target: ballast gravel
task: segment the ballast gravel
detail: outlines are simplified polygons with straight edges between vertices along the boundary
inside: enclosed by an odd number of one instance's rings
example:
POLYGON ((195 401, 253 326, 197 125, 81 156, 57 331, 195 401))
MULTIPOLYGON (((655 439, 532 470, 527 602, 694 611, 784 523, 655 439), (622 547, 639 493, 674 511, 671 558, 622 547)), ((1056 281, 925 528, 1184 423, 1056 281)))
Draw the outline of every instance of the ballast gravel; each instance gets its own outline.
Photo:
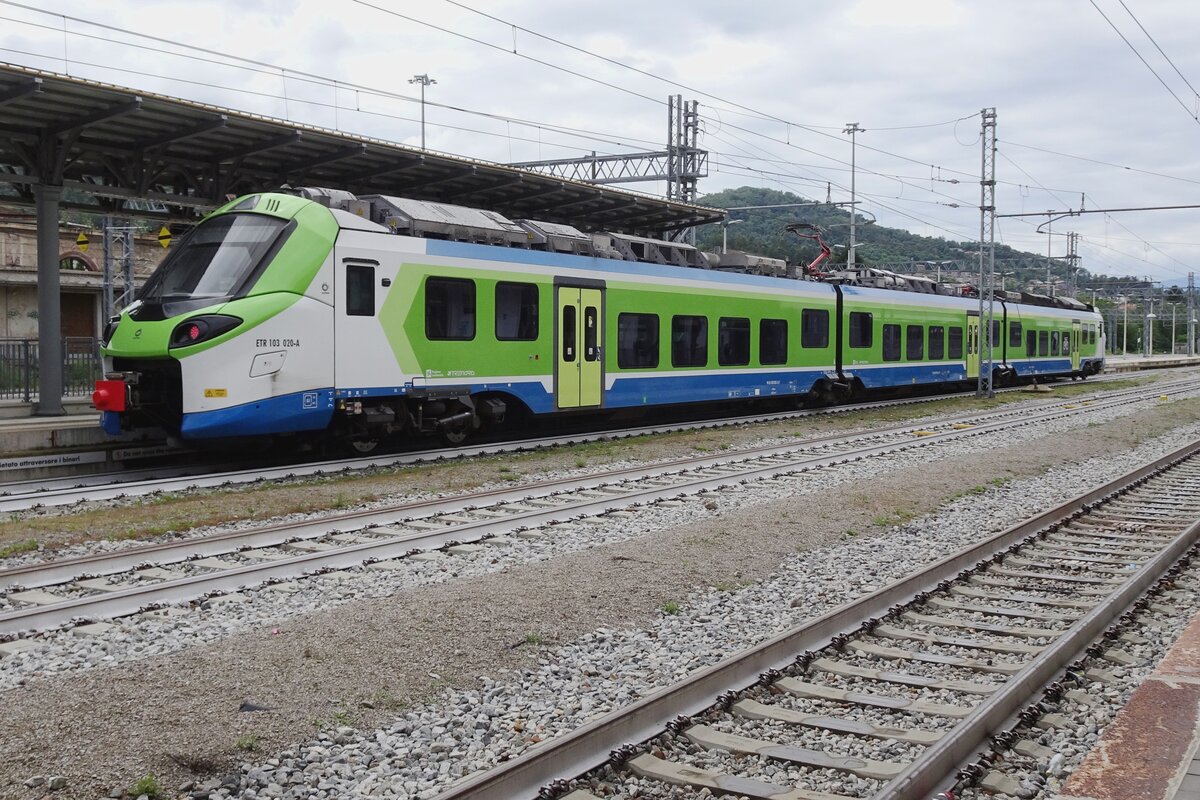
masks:
MULTIPOLYGON (((45 633, 28 639, 38 647, 0 660, 0 690, 22 685, 31 679, 124 662, 131 659, 165 655, 278 621, 364 599, 385 598, 402 589, 496 571, 519 564, 545 560, 638 537, 707 517, 714 501, 743 509, 802 495, 809 495, 849 483, 861 483, 883 473, 973 453, 981 446, 979 436, 945 442, 915 443, 909 450, 812 471, 773 482, 758 482, 643 508, 537 529, 530 538, 508 536, 473 553, 431 556, 431 560, 405 560, 392 569, 349 569, 274 585, 247 587, 231 595, 210 599, 188 614, 148 613, 120 620, 117 629, 103 636, 81 637, 70 630, 45 633)), ((1013 429, 1004 439, 1007 446, 1130 416, 1144 404, 1131 404, 1013 429)), ((887 581, 870 579, 862 584, 862 594, 872 591, 887 581)), ((386 504, 383 500, 363 506, 368 509, 386 504)), ((548 478, 575 477, 567 472, 548 478)), ((765 441, 768 446, 786 441, 765 441)))
MULTIPOLYGON (((543 740, 562 733, 766 637, 900 577, 937 558, 1103 480, 1171 450, 1200 435, 1200 425, 1192 425, 1123 455, 1059 467, 1052 477, 1021 480, 951 504, 936 515, 898 527, 886 538, 792 556, 776 576, 734 592, 711 591, 689 597, 678 614, 665 613, 651 630, 597 630, 540 658, 537 668, 525 668, 500 681, 482 677, 479 689, 448 693, 438 702, 408 713, 372 732, 337 728, 260 764, 245 764, 235 780, 200 787, 216 796, 254 791, 258 797, 306 796, 315 788, 319 796, 388 796, 429 798, 463 775, 508 759, 543 740)), ((814 788, 862 796, 874 782, 832 774, 814 788)), ((807 770, 763 761, 760 778, 790 781, 807 770)), ((724 756, 704 753, 706 763, 720 763, 724 756)), ((754 760, 736 759, 742 775, 754 760)))
MULTIPOLYGON (((51 729, 77 773, 127 777, 150 767, 179 779, 181 771, 164 762, 165 748, 189 744, 204 751, 204 737, 172 736, 156 718, 128 744, 104 739, 108 726, 82 725, 75 743, 70 703, 92 691, 96 714, 115 714, 136 696, 169 704, 163 712, 175 719, 218 701, 195 684, 192 697, 169 698, 181 690, 179 672, 237 676, 214 687, 220 696, 265 694, 266 681, 286 670, 311 677, 270 641, 278 624, 280 640, 298 629, 340 624, 331 606, 402 590, 503 569, 517 579, 520 562, 562 558, 586 587, 590 571, 610 571, 617 558, 632 571, 662 564, 662 546, 728 549, 743 538, 764 546, 764 508, 778 536, 807 548, 797 530, 815 526, 812 514, 836 517, 825 496, 853 503, 855 487, 896 499, 888 473, 959 487, 966 464, 978 469, 981 483, 1036 458, 1051 464, 1068 452, 1087 453, 1089 445, 1071 433, 1087 426, 1100 456, 1081 463, 1056 466, 1049 476, 1017 480, 951 503, 934 516, 871 536, 846 528, 839 543, 791 556, 775 577, 739 586, 735 570, 729 584, 670 603, 652 628, 597 628, 561 648, 539 651, 538 665, 513 672, 493 671, 469 691, 449 692, 371 731, 340 724, 344 712, 324 713, 317 737, 245 763, 212 783, 201 780, 193 786, 195 796, 430 796, 466 772, 493 764, 793 624, 876 588, 983 535, 1196 438, 1200 425, 1190 424, 1125 451, 1124 444, 1138 441, 1128 428, 1156 429, 1152 413, 1110 427, 1101 423, 1131 417, 1111 411, 1074 424, 1064 421, 1014 431, 1000 448, 994 438, 919 448, 898 455, 841 466, 774 485, 749 485, 696 502, 639 510, 636 517, 605 518, 603 525, 580 525, 568 535, 513 543, 492 551, 405 566, 412 570, 376 575, 349 572, 298 583, 294 588, 246 592, 251 601, 210 607, 174 620, 134 619, 120 623, 116 634, 97 638, 47 637, 46 647, 0 661, 3 679, 27 686, 2 697, 10 703, 13 734, 0 744, 0 758, 32 775, 31 758, 52 754, 22 730, 51 705, 59 722, 51 729), (248 629, 234 644, 206 653, 176 655, 168 668, 139 668, 137 658, 179 650, 248 629), (56 671, 72 671, 89 661, 117 665, 118 679, 87 679, 81 686, 36 680, 56 671), (639 542, 633 539, 653 530, 673 535, 639 542), (296 614, 320 610, 320 614, 289 625, 296 614), (88 746, 108 749, 103 759, 84 752, 88 746), (266 669, 248 668, 247 660, 265 660, 266 669)), ((438 648, 428 643, 388 654, 376 649, 365 659, 356 642, 327 668, 330 681, 369 687, 371 679, 344 670, 375 661, 378 671, 394 673, 393 659, 418 664, 438 648)), ((453 608, 440 608, 446 629, 476 629, 480 621, 463 619, 453 608)), ((363 631, 364 644, 390 638, 402 643, 406 631, 363 631)), ((346 691, 331 683, 295 688, 308 694, 346 691)), ((545 637, 533 630, 517 647, 539 648, 545 637)), ((469 662, 476 645, 465 638, 454 654, 469 662)), ((546 612, 531 606, 528 625, 545 625, 546 612)), ((377 606, 378 623, 404 625, 377 606)), ((373 699, 376 719, 395 699, 373 699)), ((487 589, 477 576, 468 586, 487 589)), ((499 663, 522 662, 519 653, 499 663)), ((440 674, 426 682, 436 689, 440 674)), ((866 493, 860 505, 873 506, 866 493)))

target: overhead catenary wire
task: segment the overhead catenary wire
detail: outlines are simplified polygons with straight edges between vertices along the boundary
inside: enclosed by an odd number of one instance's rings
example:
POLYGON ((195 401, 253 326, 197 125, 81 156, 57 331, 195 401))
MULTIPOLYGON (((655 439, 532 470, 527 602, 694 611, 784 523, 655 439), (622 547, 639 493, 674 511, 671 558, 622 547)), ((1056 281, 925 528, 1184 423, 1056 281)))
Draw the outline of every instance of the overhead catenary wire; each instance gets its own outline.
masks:
POLYGON ((1149 63, 1145 58, 1104 12, 1094 0, 1089 0, 1089 2, 1130 49, 1154 76, 1163 87, 1175 100, 1190 118, 1200 124, 1200 116, 1190 110, 1184 102, 1149 63))

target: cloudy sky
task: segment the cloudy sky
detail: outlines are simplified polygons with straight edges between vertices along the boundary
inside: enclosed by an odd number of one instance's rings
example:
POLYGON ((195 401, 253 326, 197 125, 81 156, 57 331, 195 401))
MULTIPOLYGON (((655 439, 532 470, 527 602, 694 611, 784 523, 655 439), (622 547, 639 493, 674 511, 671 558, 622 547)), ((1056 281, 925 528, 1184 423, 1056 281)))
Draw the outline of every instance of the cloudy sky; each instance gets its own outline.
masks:
MULTIPOLYGON (((408 79, 425 72, 438 82, 427 90, 427 142, 431 149, 506 162, 659 149, 666 139, 666 95, 699 100, 703 125, 701 145, 711 151, 710 176, 700 182, 702 193, 740 185, 767 186, 819 198, 849 199, 850 143, 842 127, 858 121, 857 187, 863 207, 887 225, 954 239, 978 238, 980 108, 995 107, 998 115, 997 206, 999 214, 1078 208, 1099 209, 1200 203, 1200 96, 1200 50, 1194 46, 1200 11, 1194 0, 855 0, 792 2, 505 0, 187 0, 113 0, 90 4, 53 0, 25 4, 0 1, 0 60, 411 144, 420 144, 418 90, 408 79)), ((1053 223, 1053 253, 1066 254, 1066 231, 1080 232, 1082 265, 1098 273, 1145 275, 1176 284, 1200 263, 1200 209, 1079 216, 1053 223)), ((1034 230, 1045 218, 1000 219, 997 239, 1020 249, 1045 253, 1049 236, 1034 230)), ((660 194, 662 185, 640 184, 629 187, 660 194)))

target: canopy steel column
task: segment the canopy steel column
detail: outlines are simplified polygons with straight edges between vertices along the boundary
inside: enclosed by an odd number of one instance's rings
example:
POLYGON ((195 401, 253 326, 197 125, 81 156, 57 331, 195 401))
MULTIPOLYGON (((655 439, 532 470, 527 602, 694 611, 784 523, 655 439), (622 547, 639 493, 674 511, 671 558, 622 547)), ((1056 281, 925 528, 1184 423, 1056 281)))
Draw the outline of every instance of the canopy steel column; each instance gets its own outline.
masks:
POLYGON ((59 256, 59 206, 63 187, 38 183, 33 188, 36 205, 37 227, 37 285, 39 342, 38 401, 34 412, 35 416, 60 416, 65 414, 62 398, 63 392, 63 368, 61 324, 59 256))

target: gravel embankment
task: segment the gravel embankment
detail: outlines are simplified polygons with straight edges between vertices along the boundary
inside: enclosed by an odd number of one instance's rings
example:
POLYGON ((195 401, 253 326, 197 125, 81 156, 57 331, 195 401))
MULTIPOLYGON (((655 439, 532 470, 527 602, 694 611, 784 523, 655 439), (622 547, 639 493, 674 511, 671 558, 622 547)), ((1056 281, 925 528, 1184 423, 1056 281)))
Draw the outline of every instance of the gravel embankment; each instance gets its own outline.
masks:
POLYGON ((189 780, 188 768, 220 775, 231 762, 246 761, 227 781, 232 792, 253 784, 260 797, 288 770, 281 787, 303 787, 311 777, 342 797, 386 784, 423 796, 469 769, 492 762, 789 625, 871 589, 992 530, 1174 447, 1200 432, 1195 423, 1130 452, 1130 447, 1196 419, 1195 400, 1081 424, 1058 423, 1016 433, 999 448, 993 438, 932 447, 806 476, 786 487, 750 486, 719 495, 715 511, 696 501, 578 527, 582 534, 535 542, 522 563, 505 549, 426 565, 405 578, 386 576, 387 599, 364 599, 366 588, 314 581, 284 599, 273 617, 264 600, 191 614, 183 623, 125 623, 119 636, 106 638, 115 666, 34 680, 51 667, 52 649, 0 662, 0 670, 28 684, 0 695, 10 722, 0 752, 13 777, 0 790, 8 796, 31 796, 19 782, 29 775, 63 773, 71 780, 60 796, 94 796, 151 771, 175 787, 189 780), (931 520, 885 529, 890 521, 927 512, 955 493, 967 493, 931 520), (273 753, 278 765, 238 750, 238 739, 253 736, 258 752, 273 753), (372 765, 355 779, 337 774, 359 754, 372 765), (1050 467, 1049 476, 1026 478, 983 492, 992 480, 1039 475, 1050 467), (161 645, 171 659, 144 658, 161 645), (245 700, 267 711, 238 711, 245 700), (563 641, 573 643, 551 652, 543 645, 563 641), (440 696, 446 685, 466 688, 440 696), (315 610, 299 618, 296 607, 315 610))

